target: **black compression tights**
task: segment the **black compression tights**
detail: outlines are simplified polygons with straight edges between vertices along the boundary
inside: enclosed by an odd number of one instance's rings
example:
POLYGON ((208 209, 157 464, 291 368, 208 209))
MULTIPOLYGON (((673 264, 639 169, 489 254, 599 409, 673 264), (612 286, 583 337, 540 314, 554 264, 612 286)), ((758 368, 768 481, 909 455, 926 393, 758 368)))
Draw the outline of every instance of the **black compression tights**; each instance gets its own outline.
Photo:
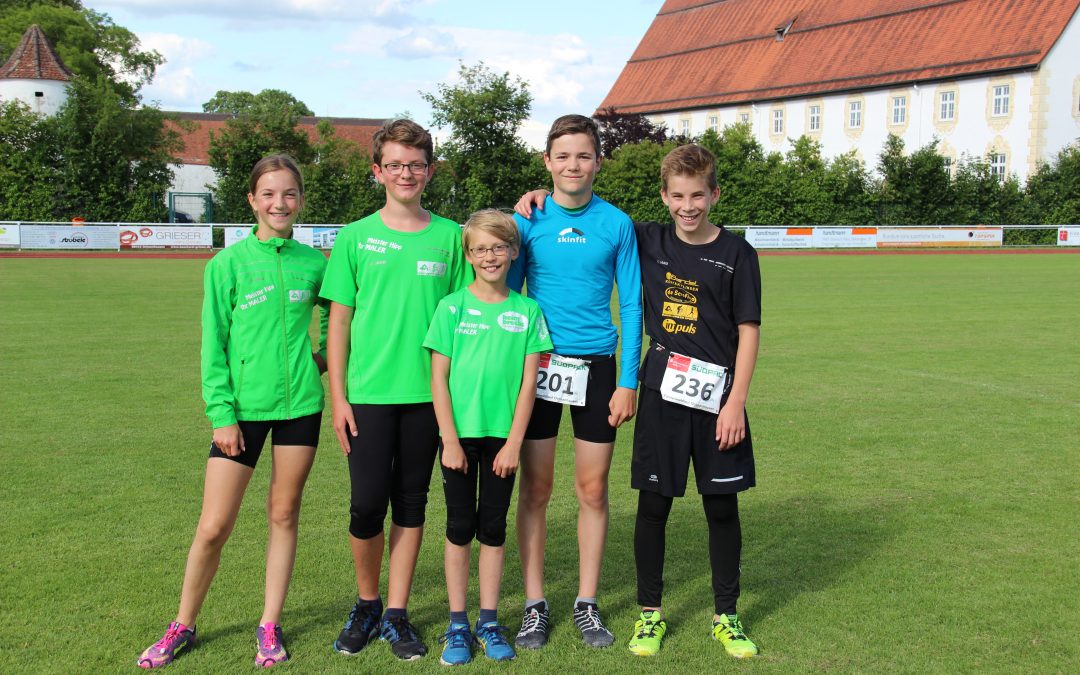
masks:
MULTIPOLYGON (((735 614, 739 592, 741 537, 737 494, 703 495, 702 500, 709 531, 709 547, 715 608, 716 614, 735 614)), ((643 490, 639 494, 634 540, 638 585, 638 601, 641 606, 660 607, 662 600, 666 524, 674 498, 643 490)), ((693 551, 680 551, 680 554, 693 554, 693 551)))

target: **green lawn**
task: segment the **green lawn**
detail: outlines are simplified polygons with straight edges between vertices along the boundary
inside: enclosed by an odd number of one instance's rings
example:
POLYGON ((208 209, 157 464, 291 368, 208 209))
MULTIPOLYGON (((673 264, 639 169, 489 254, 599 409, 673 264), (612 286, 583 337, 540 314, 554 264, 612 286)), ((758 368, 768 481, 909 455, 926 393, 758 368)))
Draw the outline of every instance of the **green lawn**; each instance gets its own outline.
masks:
MULTIPOLYGON (((711 605, 704 521, 696 495, 676 502, 669 528, 665 603, 671 629, 660 656, 648 662, 624 650, 636 614, 632 541, 636 497, 629 485, 630 429, 621 432, 612 473, 611 524, 600 602, 619 640, 614 648, 596 652, 580 645, 568 615, 576 590, 575 506, 569 440, 564 438, 550 520, 549 588, 555 628, 550 646, 499 669, 478 660, 470 672, 669 672, 1077 672, 1080 654, 1080 262, 1076 255, 765 256, 763 346, 749 402, 760 484, 742 498, 744 542, 742 617, 764 653, 752 662, 733 663, 708 636, 711 605)), ((209 432, 199 393, 198 322, 203 261, 2 259, 0 263, 0 461, 0 672, 133 672, 134 659, 173 617, 187 548, 197 519, 209 432)), ((356 592, 346 542, 348 483, 344 462, 328 426, 306 493, 296 574, 284 619, 293 672, 440 672, 437 655, 400 667, 382 644, 350 660, 329 649, 356 592)), ((222 672, 253 668, 253 630, 261 609, 267 468, 260 468, 199 622, 202 645, 176 662, 168 672, 222 672)), ((410 614, 433 649, 445 623, 446 601, 442 578, 442 494, 436 480, 410 614)), ((510 537, 501 618, 515 630, 523 598, 516 549, 510 537)))

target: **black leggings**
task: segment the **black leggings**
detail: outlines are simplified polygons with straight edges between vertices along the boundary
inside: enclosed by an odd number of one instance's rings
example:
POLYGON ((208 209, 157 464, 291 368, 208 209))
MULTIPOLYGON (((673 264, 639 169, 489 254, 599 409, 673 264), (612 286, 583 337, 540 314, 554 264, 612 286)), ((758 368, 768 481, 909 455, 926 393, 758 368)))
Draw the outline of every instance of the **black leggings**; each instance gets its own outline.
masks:
MULTIPOLYGON (((741 530, 738 512, 737 493, 713 495, 701 495, 709 531, 709 547, 715 608, 716 614, 734 614, 740 591, 739 584, 741 548, 741 530)), ((638 586, 638 603, 645 607, 661 607, 662 599, 666 524, 674 498, 641 489, 639 497, 634 539, 638 586)))
POLYGON ((432 403, 352 405, 358 435, 350 438, 350 452, 348 462, 351 483, 350 534, 358 539, 369 539, 382 533, 388 504, 392 506, 392 520, 397 526, 414 528, 424 525, 428 490, 438 442, 438 429, 432 403))
POLYGON ((504 438, 460 438, 467 461, 467 473, 441 467, 447 512, 446 537, 453 545, 462 546, 469 544, 474 538, 482 544, 493 547, 504 546, 506 533, 506 520, 514 485, 514 473, 503 479, 495 474, 492 468, 494 459, 506 442, 504 438))

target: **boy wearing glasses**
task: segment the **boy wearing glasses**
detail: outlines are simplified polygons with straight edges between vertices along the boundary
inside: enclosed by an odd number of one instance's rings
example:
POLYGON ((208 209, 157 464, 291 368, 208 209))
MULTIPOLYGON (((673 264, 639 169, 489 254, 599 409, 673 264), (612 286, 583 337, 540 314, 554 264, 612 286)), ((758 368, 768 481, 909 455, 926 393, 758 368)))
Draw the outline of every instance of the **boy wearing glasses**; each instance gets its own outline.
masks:
POLYGON ((387 193, 384 208, 343 228, 335 242, 320 295, 331 301, 328 335, 328 370, 335 432, 349 465, 351 492, 349 535, 359 596, 333 647, 345 655, 357 654, 376 636, 388 641, 394 654, 405 661, 420 658, 428 651, 408 619, 406 610, 422 538, 428 488, 438 442, 438 428, 431 395, 431 358, 422 345, 429 323, 441 298, 467 284, 472 275, 463 257, 458 224, 422 209, 420 199, 432 173, 433 142, 428 132, 410 120, 400 119, 387 122, 373 137, 373 173, 387 193), (384 545, 384 522, 389 504, 391 511, 389 578, 385 613, 379 587, 384 545))
POLYGON ((483 647, 486 657, 499 661, 515 659, 515 650, 506 640, 496 615, 503 569, 506 522, 519 457, 533 405, 540 353, 553 349, 538 303, 509 289, 505 280, 520 247, 520 234, 511 216, 492 209, 474 213, 464 227, 461 244, 476 276, 472 284, 441 299, 423 345, 431 350, 432 370, 431 386, 441 437, 441 459, 447 514, 444 564, 450 608, 450 625, 443 639, 442 664, 459 665, 470 662, 473 640, 483 647), (480 542, 479 565, 480 615, 472 633, 466 607, 472 539, 480 542))

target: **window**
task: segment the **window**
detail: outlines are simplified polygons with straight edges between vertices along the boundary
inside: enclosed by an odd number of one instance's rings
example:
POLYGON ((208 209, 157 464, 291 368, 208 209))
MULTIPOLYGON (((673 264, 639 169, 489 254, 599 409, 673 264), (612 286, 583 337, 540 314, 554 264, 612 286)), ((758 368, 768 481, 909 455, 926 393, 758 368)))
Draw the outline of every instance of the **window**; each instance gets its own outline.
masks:
POLYGON ((690 120, 684 119, 680 121, 681 127, 681 135, 688 137, 690 136, 690 120))
POLYGON ((892 124, 897 125, 902 125, 906 123, 906 96, 895 96, 892 100, 892 124))
POLYGON ((993 116, 1006 116, 1009 114, 1010 94, 1011 85, 998 85, 993 88, 993 116))
POLYGON ((44 92, 42 91, 35 91, 34 94, 35 97, 40 98, 44 97, 44 92))
POLYGON ((862 124, 862 101, 853 101, 849 103, 849 122, 848 127, 854 129, 861 128, 862 124))
POLYGON ((943 166, 947 174, 951 175, 952 171, 953 159, 950 157, 943 157, 943 166))
POLYGON ((1006 156, 1002 153, 994 153, 990 155, 990 164, 991 174, 1001 180, 1005 179, 1006 161, 1006 156))
POLYGON ((709 130, 715 132, 719 132, 718 116, 709 116, 708 126, 709 130))
POLYGON ((773 110, 773 134, 782 134, 784 131, 784 112, 782 109, 773 110))
POLYGON ((749 113, 741 113, 739 117, 740 117, 740 122, 743 123, 748 123, 750 119, 750 117, 749 113))
POLYGON ((940 102, 939 119, 943 121, 952 121, 955 117, 955 106, 956 92, 952 91, 948 91, 940 93, 940 102))
POLYGON ((810 131, 820 131, 821 125, 821 105, 813 105, 809 107, 809 120, 808 125, 810 131))

